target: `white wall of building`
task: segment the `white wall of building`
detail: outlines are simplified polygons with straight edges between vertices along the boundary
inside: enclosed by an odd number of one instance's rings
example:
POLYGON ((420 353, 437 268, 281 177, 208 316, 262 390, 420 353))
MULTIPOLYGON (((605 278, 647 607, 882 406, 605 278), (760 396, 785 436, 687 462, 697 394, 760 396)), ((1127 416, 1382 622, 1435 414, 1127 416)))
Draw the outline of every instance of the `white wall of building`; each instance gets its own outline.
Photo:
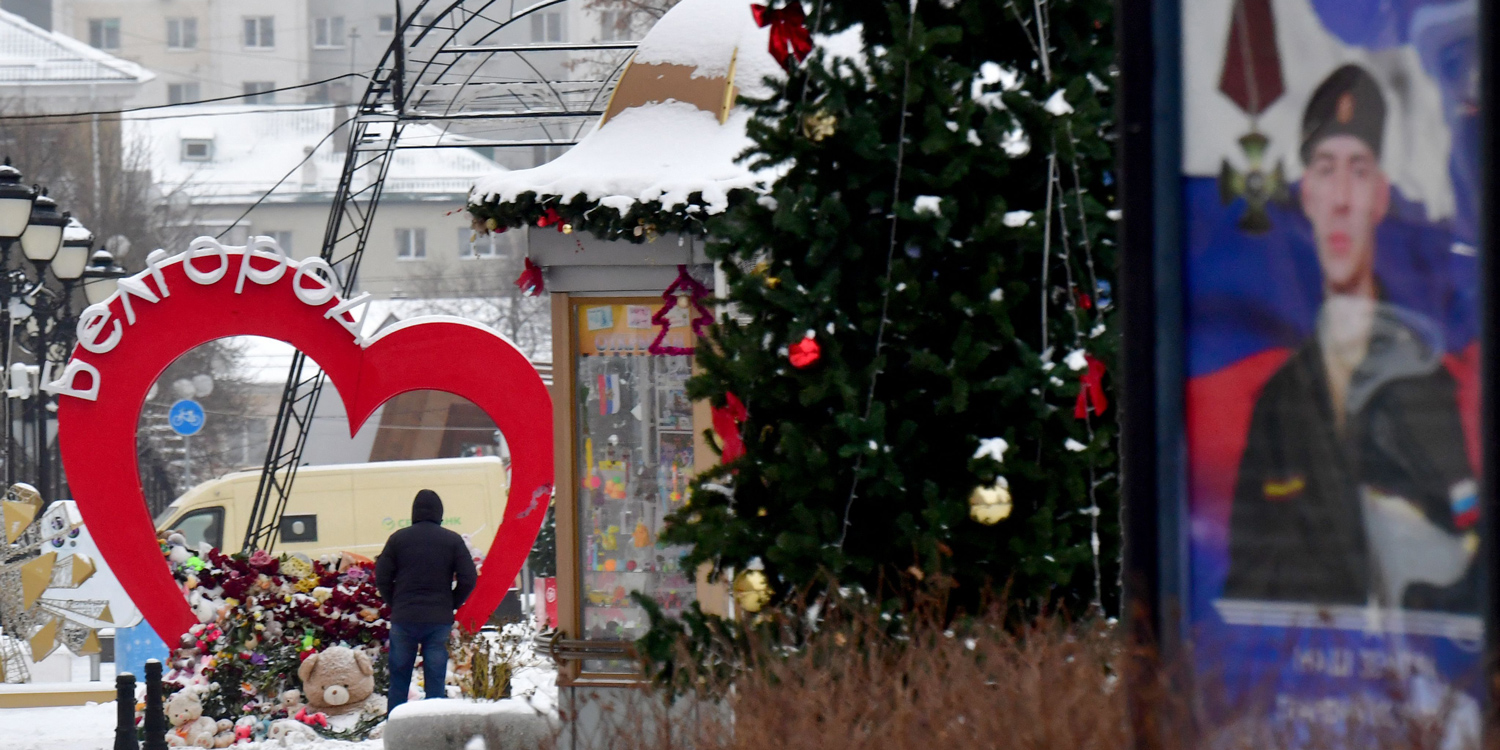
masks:
MULTIPOLYGON (((192 100, 241 95, 247 82, 268 82, 279 88, 306 83, 309 60, 307 0, 257 0, 253 3, 215 0, 55 0, 54 29, 159 73, 157 79, 144 87, 130 103, 135 106, 166 104, 174 97, 192 100), (245 23, 248 18, 271 18, 269 43, 262 36, 259 22, 255 33, 247 38, 245 23)), ((304 101, 299 92, 279 95, 277 102, 304 101)))

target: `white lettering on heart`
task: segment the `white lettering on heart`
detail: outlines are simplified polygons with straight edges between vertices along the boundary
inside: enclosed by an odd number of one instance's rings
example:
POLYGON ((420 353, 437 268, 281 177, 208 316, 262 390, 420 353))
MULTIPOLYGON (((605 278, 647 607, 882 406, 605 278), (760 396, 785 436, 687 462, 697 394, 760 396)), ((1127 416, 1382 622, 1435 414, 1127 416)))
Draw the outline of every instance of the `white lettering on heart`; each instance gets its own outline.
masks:
MULTIPOLYGON (((234 292, 241 293, 246 279, 260 285, 270 285, 282 280, 289 268, 293 269, 292 292, 305 305, 316 307, 332 301, 337 303, 322 316, 335 321, 353 335, 355 343, 363 349, 377 339, 363 334, 373 296, 367 293, 346 301, 339 300, 336 287, 337 275, 329 263, 318 256, 295 262, 271 237, 254 237, 248 247, 226 247, 212 237, 195 238, 187 252, 171 256, 164 250, 156 250, 147 257, 145 270, 133 276, 121 279, 116 294, 120 299, 125 319, 124 324, 109 307, 113 298, 86 308, 79 317, 76 329, 79 346, 92 354, 106 354, 117 348, 123 339, 125 328, 138 322, 132 299, 154 304, 171 295, 162 268, 181 262, 185 274, 198 285, 210 286, 226 278, 232 262, 229 250, 242 251, 234 292), (218 259, 217 267, 205 271, 193 261, 211 257, 218 259), (274 260, 273 268, 255 268, 251 258, 274 260), (147 281, 147 276, 155 281, 155 290, 147 281), (304 285, 305 277, 313 280, 304 285)), ((101 379, 98 370, 89 363, 74 359, 70 361, 60 377, 43 388, 47 392, 96 401, 101 379), (93 382, 89 388, 76 388, 74 381, 79 373, 87 373, 93 382)), ((43 372, 43 382, 51 375, 43 372)))
POLYGON ((298 299, 309 306, 320 306, 334 298, 336 291, 328 280, 336 278, 331 266, 321 258, 314 257, 303 260, 299 263, 293 278, 293 290, 298 299), (310 276, 319 285, 315 287, 304 287, 301 280, 310 276), (326 278, 312 272, 321 271, 326 274, 326 278))
POLYGON ((253 238, 243 254, 235 289, 236 295, 242 292, 246 278, 260 285, 269 285, 281 279, 285 273, 289 259, 283 249, 271 237, 259 236, 253 238), (267 270, 256 270, 252 265, 253 258, 262 258, 276 261, 274 267, 267 270))
POLYGON ((146 258, 147 271, 156 282, 158 294, 163 298, 169 297, 170 293, 164 277, 161 271, 161 266, 168 262, 172 262, 177 258, 161 248, 151 252, 146 258))
POLYGON ((103 354, 115 349, 123 335, 123 328, 118 320, 113 319, 107 301, 87 307, 80 316, 76 330, 79 345, 91 353, 103 354), (97 339, 108 323, 113 323, 113 328, 108 337, 102 342, 97 339))
POLYGON ((69 361, 60 377, 55 382, 45 382, 50 378, 52 363, 47 361, 41 379, 46 383, 43 387, 44 392, 55 395, 66 395, 90 401, 97 401, 101 383, 101 377, 98 369, 88 362, 76 359, 69 361), (80 372, 89 375, 90 381, 89 387, 80 389, 74 384, 80 372))
POLYGON ((368 346, 370 340, 363 333, 364 324, 369 312, 369 305, 373 300, 372 294, 364 293, 353 299, 341 302, 325 312, 324 317, 333 319, 355 336, 356 343, 362 347, 368 346), (359 315, 355 316, 352 312, 358 308, 362 308, 359 315))
POLYGON ((149 303, 157 303, 159 299, 144 282, 145 271, 135 276, 119 279, 118 284, 118 293, 121 299, 128 323, 133 325, 136 321, 136 315, 131 302, 132 296, 137 297, 149 303))
POLYGON ((206 236, 195 239, 190 246, 183 261, 185 272, 193 281, 201 285, 211 285, 222 279, 228 272, 230 264, 226 248, 214 239, 206 236), (217 268, 208 272, 202 271, 195 266, 193 260, 204 257, 217 256, 219 263, 217 268))

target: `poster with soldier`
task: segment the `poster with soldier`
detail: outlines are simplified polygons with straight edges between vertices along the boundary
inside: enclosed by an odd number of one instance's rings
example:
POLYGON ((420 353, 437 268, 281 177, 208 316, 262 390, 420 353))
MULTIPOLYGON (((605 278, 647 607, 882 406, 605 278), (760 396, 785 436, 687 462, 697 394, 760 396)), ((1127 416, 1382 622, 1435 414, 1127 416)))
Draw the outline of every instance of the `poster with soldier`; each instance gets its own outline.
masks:
POLYGON ((1480 611, 1479 504, 1479 122, 1476 0, 1182 0, 1182 175, 1189 537, 1188 618, 1199 672, 1222 682, 1226 705, 1258 705, 1277 718, 1344 726, 1395 722, 1413 701, 1441 704, 1450 740, 1478 728, 1484 634, 1480 611))

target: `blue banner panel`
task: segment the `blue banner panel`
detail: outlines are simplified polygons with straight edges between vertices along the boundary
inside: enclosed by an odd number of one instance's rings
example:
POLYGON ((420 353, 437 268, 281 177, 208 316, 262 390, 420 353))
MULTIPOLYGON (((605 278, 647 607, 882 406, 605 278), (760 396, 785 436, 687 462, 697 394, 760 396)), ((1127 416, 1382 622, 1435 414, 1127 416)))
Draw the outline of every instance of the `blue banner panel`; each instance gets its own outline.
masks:
POLYGON ((1304 736, 1345 736, 1399 726, 1416 715, 1438 720, 1448 744, 1478 737, 1485 637, 1481 612, 1479 391, 1479 141, 1477 3, 1473 0, 1182 0, 1182 231, 1185 308, 1184 430, 1188 449, 1188 630, 1199 682, 1212 687, 1209 712, 1220 726, 1272 726, 1304 736))

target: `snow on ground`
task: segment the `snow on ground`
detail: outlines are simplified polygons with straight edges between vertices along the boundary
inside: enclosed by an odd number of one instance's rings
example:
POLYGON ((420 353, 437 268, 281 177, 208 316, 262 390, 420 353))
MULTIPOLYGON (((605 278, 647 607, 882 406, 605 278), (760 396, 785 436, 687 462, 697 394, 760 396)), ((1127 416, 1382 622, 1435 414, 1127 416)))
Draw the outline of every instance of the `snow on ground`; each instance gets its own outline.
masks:
MULTIPOLYGON (((114 702, 71 707, 0 709, 0 736, 4 750, 112 750, 117 709, 114 702)), ((496 703, 477 704, 473 702, 445 701, 435 704, 445 713, 479 712, 488 713, 498 710, 542 713, 556 720, 557 713, 556 670, 548 666, 518 668, 512 682, 514 698, 496 703)), ((300 750, 381 750, 384 746, 380 739, 356 743, 324 740, 293 745, 300 750)), ((280 750, 283 746, 272 741, 233 746, 238 750, 280 750)), ((423 707, 423 701, 414 701, 402 713, 427 714, 434 711, 423 707)))
MULTIPOLYGON (((0 732, 6 750, 109 750, 113 749, 116 708, 114 702, 71 707, 0 709, 0 732)), ((356 743, 321 740, 295 746, 303 750, 380 750, 384 745, 379 739, 356 743)), ((277 743, 252 743, 235 746, 239 750, 269 750, 282 747, 277 743)))

